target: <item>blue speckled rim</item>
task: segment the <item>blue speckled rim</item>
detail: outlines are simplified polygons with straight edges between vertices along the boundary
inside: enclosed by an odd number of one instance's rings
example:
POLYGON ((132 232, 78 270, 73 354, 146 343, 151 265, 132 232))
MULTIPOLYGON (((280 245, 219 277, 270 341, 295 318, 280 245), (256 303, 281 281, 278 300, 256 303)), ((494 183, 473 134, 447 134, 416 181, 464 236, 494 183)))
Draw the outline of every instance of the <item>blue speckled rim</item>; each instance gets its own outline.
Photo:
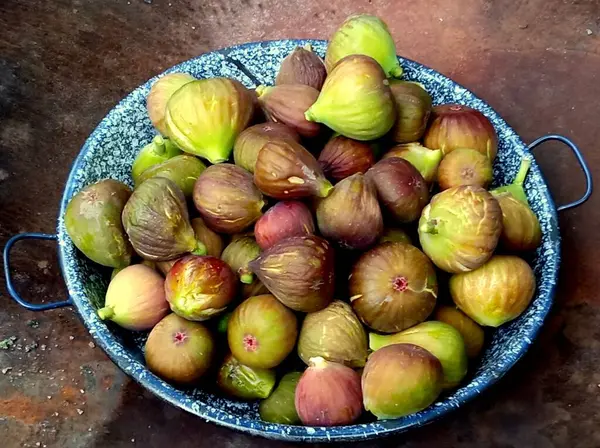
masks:
MULTIPOLYGON (((193 399, 186 393, 164 382, 149 372, 139 358, 128 352, 107 326, 95 316, 94 309, 70 266, 73 254, 61 220, 70 199, 78 188, 77 173, 84 168, 86 155, 103 130, 111 125, 110 116, 117 109, 126 103, 135 90, 104 118, 88 139, 74 162, 62 197, 58 230, 60 264, 68 289, 84 323, 98 344, 119 367, 135 379, 138 383, 166 401, 206 420, 229 428, 264 437, 289 441, 321 442, 332 441, 359 441, 402 432, 410 428, 425 425, 449 413, 477 396, 500 379, 525 353, 537 335, 551 307, 556 286, 560 257, 560 242, 555 205, 537 165, 533 164, 526 189, 533 206, 545 229, 545 243, 538 252, 536 272, 544 270, 543 283, 539 284, 536 297, 527 313, 504 330, 508 339, 511 332, 518 331, 511 338, 511 350, 490 355, 501 357, 490 364, 479 368, 470 382, 424 411, 399 419, 332 428, 291 426, 266 423, 259 420, 239 416, 203 401, 193 399)), ((468 103, 488 116, 505 138, 510 160, 501 162, 511 165, 506 171, 498 173, 495 166, 496 180, 505 183, 516 171, 516 164, 527 148, 510 127, 489 106, 467 90, 435 71, 415 62, 400 58, 402 65, 409 68, 408 78, 423 81, 429 89, 428 80, 440 82, 455 95, 464 95, 468 103)), ((312 44, 316 51, 322 54, 326 46, 326 41, 308 40, 282 40, 245 44, 228 48, 212 53, 222 55, 223 59, 240 61, 239 55, 273 51, 279 47, 292 48, 297 45, 312 44)), ((186 71, 186 64, 202 64, 203 55, 172 68, 168 71, 186 71)), ((490 343, 502 346, 504 336, 500 336, 490 343)), ((138 89, 147 88, 157 78, 153 78, 138 89)), ((266 82, 259 76, 260 82, 266 82)))

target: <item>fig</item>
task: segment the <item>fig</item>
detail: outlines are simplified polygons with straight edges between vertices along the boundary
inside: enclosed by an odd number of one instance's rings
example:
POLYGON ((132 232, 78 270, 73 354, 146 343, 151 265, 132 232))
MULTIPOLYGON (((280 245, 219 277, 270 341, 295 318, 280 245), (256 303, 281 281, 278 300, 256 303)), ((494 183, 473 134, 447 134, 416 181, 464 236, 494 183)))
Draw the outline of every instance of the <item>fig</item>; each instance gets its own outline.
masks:
POLYGON ((146 363, 150 371, 164 379, 181 384, 192 384, 199 380, 210 367, 213 360, 215 348, 213 337, 205 326, 196 322, 191 322, 175 314, 169 314, 158 323, 151 331, 146 342, 144 351, 146 363))
POLYGON ((101 320, 109 320, 126 329, 136 331, 149 330, 161 320, 168 312, 168 304, 165 298, 164 281, 160 274, 146 266, 139 264, 126 267, 112 279, 107 289, 104 307, 98 309, 97 313, 101 320))
POLYGON ((327 306, 333 298, 335 280, 334 273, 334 251, 326 239, 311 235, 292 237, 283 240, 261 253, 258 258, 249 264, 250 268, 273 295, 289 308, 293 310, 307 313, 319 311, 327 306))
POLYGON ((111 275, 110 280, 114 279, 114 278, 118 273, 124 269, 125 268, 113 268, 112 272, 111 270, 111 275))
POLYGON ((518 317, 529 305, 533 297, 536 288, 535 277, 531 267, 522 259, 516 256, 495 255, 482 266, 470 272, 455 275, 450 278, 450 292, 455 304, 468 316, 480 325, 486 326, 497 327, 518 317))
POLYGON ((271 395, 260 403, 259 408, 259 414, 261 419, 268 422, 291 425, 296 425, 300 423, 300 419, 295 408, 295 390, 302 374, 299 372, 289 372, 283 376, 278 385, 271 395))
POLYGON ((305 112, 306 120, 322 123, 342 135, 349 138, 362 141, 375 140, 385 135, 393 127, 396 117, 396 110, 389 84, 382 69, 376 61, 368 56, 358 55, 350 55, 339 61, 331 71, 316 102, 305 112))
POLYGON ((436 400, 442 390, 443 374, 441 363, 435 356, 425 349, 419 346, 411 344, 393 344, 375 351, 369 358, 363 371, 362 378, 363 402, 365 409, 373 414, 379 419, 395 419, 418 412, 426 408, 436 400))
POLYGON ((258 244, 261 249, 265 250, 284 239, 293 236, 312 235, 315 231, 315 224, 311 212, 306 205, 298 201, 281 201, 266 211, 264 215, 256 222, 254 229, 254 235, 258 244))
POLYGON ((412 222, 419 218, 421 212, 429 200, 429 193, 427 184, 417 169, 406 160, 399 158, 388 158, 379 161, 365 174, 374 184, 380 201, 382 205, 395 221, 402 223, 412 222))
POLYGON ((277 123, 283 123, 298 133, 300 136, 308 138, 315 137, 320 133, 321 128, 319 124, 306 119, 304 115, 317 99, 320 92, 316 89, 307 85, 299 84, 285 84, 271 87, 263 86, 258 86, 256 90, 258 97, 258 101, 264 112, 268 120, 277 123))
POLYGON ((225 249, 222 254, 222 260, 226 262, 239 277, 240 281, 245 284, 251 284, 254 280, 254 276, 248 267, 248 263, 256 258, 260 253, 260 248, 254 238, 250 237, 242 237, 231 242, 225 249))
POLYGON ((396 55, 396 49, 394 41, 385 22, 375 16, 364 14, 349 16, 330 38, 325 58, 325 64, 329 74, 336 64, 348 55, 368 55, 379 63, 387 76, 398 78, 404 73, 396 55))
POLYGON ((174 93, 184 85, 195 80, 194 76, 184 73, 171 73, 159 78, 152 86, 147 98, 147 108, 148 114, 152 123, 159 132, 163 135, 167 135, 167 128, 165 122, 165 114, 168 101, 174 93))
POLYGON ((184 254, 190 252, 201 256, 207 252, 203 243, 197 240, 190 222, 184 195, 180 188, 171 180, 161 177, 153 177, 140 184, 135 190, 123 210, 122 217, 123 226, 136 252, 145 259, 156 261, 165 261, 179 257, 184 254))
POLYGON ((139 177, 135 184, 136 186, 153 177, 162 177, 172 180, 179 187, 186 197, 191 197, 193 192, 195 182, 206 167, 198 158, 188 155, 179 155, 146 169, 139 177))
POLYGON ((195 256, 191 255, 182 258, 175 263, 168 272, 165 281, 165 287, 166 297, 173 312, 189 320, 196 321, 203 321, 222 313, 235 296, 236 290, 236 277, 227 264, 218 258, 207 256, 195 256))
POLYGON ((438 182, 440 190, 444 190, 463 185, 469 185, 487 188, 493 178, 492 165, 490 161, 486 156, 475 150, 464 148, 458 148, 445 156, 441 162, 438 169, 438 182))
POLYGON ((339 135, 337 135, 329 140, 319 155, 318 161, 326 176, 337 182, 350 176, 357 173, 365 173, 374 163, 374 155, 372 149, 368 144, 361 142, 339 135))
POLYGON ((294 348, 298 332, 296 315, 284 306, 271 294, 267 294, 248 298, 235 308, 228 324, 228 339, 229 347, 234 357, 244 364, 252 367, 265 368, 273 368, 280 364, 294 348))
POLYGON ((374 351, 389 345, 403 343, 420 346, 435 356, 441 362, 444 378, 441 387, 445 389, 456 387, 466 375, 468 362, 464 340, 459 332, 452 326, 446 323, 435 321, 423 322, 399 333, 389 335, 369 334, 369 347, 374 351))
POLYGON ((223 251, 224 245, 223 238, 217 233, 213 231, 206 225, 202 219, 198 217, 191 220, 191 224, 197 240, 203 243, 206 248, 206 255, 219 258, 223 251))
POLYGON ((416 82, 395 80, 390 83, 390 88, 395 101, 397 113, 397 119, 392 131, 392 137, 396 143, 406 143, 415 142, 421 138, 425 132, 428 122, 432 107, 432 101, 431 97, 422 85, 416 82))
POLYGON ((349 367, 337 363, 326 361, 322 356, 309 359, 309 366, 302 375, 297 385, 295 393, 295 407, 301 421, 304 425, 325 427, 351 424, 359 418, 362 412, 362 401, 361 380, 359 374, 349 367))
POLYGON ((225 163, 208 167, 200 176, 194 187, 193 197, 195 205, 207 225, 214 231, 228 234, 241 232, 255 222, 262 214, 262 209, 265 204, 262 194, 253 183, 252 175, 243 169, 233 164, 225 163))
POLYGON ((514 180, 511 184, 499 187, 491 191, 494 196, 502 193, 509 193, 518 200, 525 204, 529 205, 524 188, 524 183, 531 164, 531 159, 528 155, 522 158, 520 166, 514 180))
POLYGON ((169 100, 166 107, 165 122, 168 136, 184 151, 194 155, 202 157, 214 164, 226 161, 230 156, 236 136, 248 126, 254 111, 254 104, 253 95, 242 84, 235 80, 226 78, 211 78, 189 82, 174 93, 169 100))
POLYGON ((235 142, 233 152, 235 164, 243 168, 253 174, 255 167, 259 152, 265 144, 272 141, 289 139, 299 143, 301 138, 296 131, 289 127, 281 123, 268 122, 257 124, 246 129, 240 133, 235 142))
POLYGON ((424 209, 421 216, 418 229, 420 242, 423 250, 438 268, 451 273, 467 272, 477 268, 487 261, 492 255, 497 245, 501 231, 502 226, 500 206, 490 193, 479 187, 461 186, 446 190, 434 196, 429 204, 424 209))
POLYGON ((367 336, 361 323, 347 303, 337 300, 318 312, 308 314, 305 318, 301 328, 298 343, 298 356, 308 365, 309 359, 319 356, 329 361, 340 363, 353 368, 363 367, 366 361, 368 348, 367 343, 367 336))
POLYGON ((133 250, 125 234, 121 220, 121 214, 131 194, 131 190, 123 183, 110 179, 106 179, 85 187, 70 199, 64 217, 65 228, 74 245, 88 258, 97 263, 111 268, 121 268, 129 265, 133 254, 133 250))
POLYGON ((279 199, 292 199, 313 196, 326 197, 334 187, 326 178, 318 162, 311 153, 298 143, 290 140, 267 142, 259 152, 254 173, 254 181, 257 187, 266 195, 279 199))
POLYGON ((409 244, 412 244, 412 241, 409 235, 403 230, 399 228, 389 228, 384 230, 379 240, 380 244, 387 242, 397 242, 409 244))
POLYGON ((176 259, 165 261, 160 261, 156 262, 156 267, 160 273, 161 273, 165 276, 167 275, 169 271, 172 267, 181 257, 176 259))
POLYGON ((275 82, 276 85, 293 84, 307 85, 317 90, 321 89, 327 75, 327 71, 323 62, 320 57, 313 52, 310 43, 302 47, 298 47, 292 51, 289 55, 284 58, 280 66, 275 82))
POLYGON ((463 338, 467 356, 470 358, 476 358, 482 350, 484 342, 484 332, 482 328, 465 314, 453 306, 440 306, 435 312, 433 316, 434 320, 446 323, 452 326, 460 333, 463 338))
POLYGON ((233 356, 230 353, 225 359, 218 373, 217 384, 225 393, 231 396, 245 400, 262 399, 269 397, 275 386, 276 380, 276 375, 273 370, 262 368, 250 367, 242 364, 233 356))
POLYGON ((318 227, 322 235, 326 238, 336 242, 345 248, 362 250, 368 248, 376 242, 383 230, 383 219, 374 187, 371 181, 360 174, 355 174, 337 183, 329 197, 317 201, 316 214, 318 227))
POLYGON ((480 112, 467 106, 455 104, 446 104, 433 107, 429 126, 424 136, 423 143, 427 148, 440 149, 446 155, 458 148, 468 148, 473 149, 488 157, 491 162, 495 159, 497 151, 497 136, 494 128, 490 121, 480 112))
POLYGON ((228 324, 232 314, 232 312, 227 312, 219 316, 217 324, 217 332, 221 335, 226 335, 227 333, 228 324))
POLYGON ((427 183, 433 183, 437 178, 437 174, 438 168, 443 156, 442 150, 432 150, 425 147, 418 143, 414 142, 404 144, 396 145, 383 155, 384 159, 395 157, 404 159, 411 163, 420 173, 427 183))
POLYGON ((153 139, 150 143, 143 147, 138 154, 135 159, 132 166, 132 177, 135 184, 141 183, 139 179, 142 173, 151 167, 162 163, 169 159, 182 154, 182 151, 173 143, 167 138, 157 135, 153 139))
POLYGON ((431 313, 435 307, 438 289, 435 269, 429 260, 419 249, 406 243, 392 242, 378 245, 361 256, 354 266, 349 280, 350 298, 352 307, 362 322, 374 330, 386 333, 395 333, 424 321, 431 313))
POLYGON ((269 291, 261 281, 255 278, 253 282, 249 284, 242 284, 242 299, 246 299, 250 297, 267 294, 271 293, 269 291))

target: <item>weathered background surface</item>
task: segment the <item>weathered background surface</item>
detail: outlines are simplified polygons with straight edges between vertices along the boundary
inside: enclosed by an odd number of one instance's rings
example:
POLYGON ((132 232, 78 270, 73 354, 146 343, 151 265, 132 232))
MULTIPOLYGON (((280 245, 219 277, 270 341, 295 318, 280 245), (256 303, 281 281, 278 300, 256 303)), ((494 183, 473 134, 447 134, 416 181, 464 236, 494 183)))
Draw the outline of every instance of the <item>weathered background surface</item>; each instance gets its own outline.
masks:
MULTIPOLYGON (((113 105, 134 87, 171 65, 210 50, 247 41, 293 37, 325 38, 351 12, 370 12, 385 17, 395 37, 399 53, 433 67, 468 87, 495 107, 527 142, 544 133, 557 132, 573 138, 582 148, 596 175, 600 179, 600 2, 596 0, 368 0, 273 0, 130 0, 28 0, 0 1, 0 247, 10 235, 22 231, 54 231, 61 191, 71 163, 88 134, 113 105)), ((0 352, 0 443, 1 447, 40 446, 69 448, 139 446, 154 447, 279 447, 290 446, 252 438, 208 424, 166 405, 130 382, 94 345, 72 309, 35 314, 22 310, 7 297, 3 284, 0 290, 0 340, 16 335, 14 346, 0 352)), ((600 275, 599 196, 584 206, 561 216, 564 261, 554 310, 541 336, 522 363, 493 390, 447 419, 418 431, 379 442, 367 443, 362 447, 600 447, 598 420, 600 413, 600 275)), ((65 297, 52 244, 24 244, 15 253, 18 284, 25 295, 51 301, 65 297)), ((573 159, 565 149, 549 144, 537 153, 558 203, 577 197, 584 188, 573 159)))

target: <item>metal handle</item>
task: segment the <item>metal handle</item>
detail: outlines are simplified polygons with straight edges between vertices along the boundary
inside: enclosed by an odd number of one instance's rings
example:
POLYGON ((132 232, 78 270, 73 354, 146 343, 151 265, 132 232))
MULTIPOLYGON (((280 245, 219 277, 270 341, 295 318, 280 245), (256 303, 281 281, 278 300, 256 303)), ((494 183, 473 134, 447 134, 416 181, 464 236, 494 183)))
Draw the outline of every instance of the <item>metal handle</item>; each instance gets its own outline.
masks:
POLYGON ((9 239, 4 248, 3 253, 4 270, 6 281, 6 285, 8 292, 15 301, 25 308, 32 311, 41 311, 59 308, 72 305, 72 301, 70 298, 64 301, 45 304, 33 304, 23 299, 14 288, 13 282, 10 270, 10 252, 13 246, 17 241, 27 239, 57 240, 57 235, 40 233, 21 233, 23 234, 18 234, 9 239))
POLYGON ((582 197, 575 201, 562 205, 557 208, 558 212, 576 207, 587 201, 591 195, 593 190, 593 183, 590 170, 579 148, 570 140, 564 136, 551 134, 552 135, 543 136, 537 139, 527 147, 531 151, 544 142, 553 140, 561 142, 568 146, 575 156, 585 176, 586 184, 586 191, 582 197))

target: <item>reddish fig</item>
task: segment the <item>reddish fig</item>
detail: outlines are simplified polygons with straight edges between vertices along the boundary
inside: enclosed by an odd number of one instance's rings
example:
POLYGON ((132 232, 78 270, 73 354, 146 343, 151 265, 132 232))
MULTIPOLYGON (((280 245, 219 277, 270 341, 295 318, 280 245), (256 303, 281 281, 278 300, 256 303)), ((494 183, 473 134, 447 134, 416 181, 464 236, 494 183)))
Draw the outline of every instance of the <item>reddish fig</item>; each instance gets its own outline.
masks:
POLYGON ((325 66, 320 57, 313 52, 310 43, 302 47, 298 47, 291 52, 282 62, 275 82, 276 85, 289 84, 300 84, 310 86, 317 90, 320 90, 325 80, 327 73, 325 66))
POLYGON ((254 234, 257 242, 261 249, 265 250, 281 240, 293 236, 309 235, 314 234, 315 230, 314 220, 310 211, 306 205, 301 202, 295 201, 283 201, 276 204, 265 212, 265 213, 256 223, 254 229, 254 234))
POLYGON ((329 140, 319 155, 318 160, 326 176, 337 182, 354 174, 359 173, 365 173, 374 163, 374 156, 373 151, 368 144, 339 135, 329 140))

